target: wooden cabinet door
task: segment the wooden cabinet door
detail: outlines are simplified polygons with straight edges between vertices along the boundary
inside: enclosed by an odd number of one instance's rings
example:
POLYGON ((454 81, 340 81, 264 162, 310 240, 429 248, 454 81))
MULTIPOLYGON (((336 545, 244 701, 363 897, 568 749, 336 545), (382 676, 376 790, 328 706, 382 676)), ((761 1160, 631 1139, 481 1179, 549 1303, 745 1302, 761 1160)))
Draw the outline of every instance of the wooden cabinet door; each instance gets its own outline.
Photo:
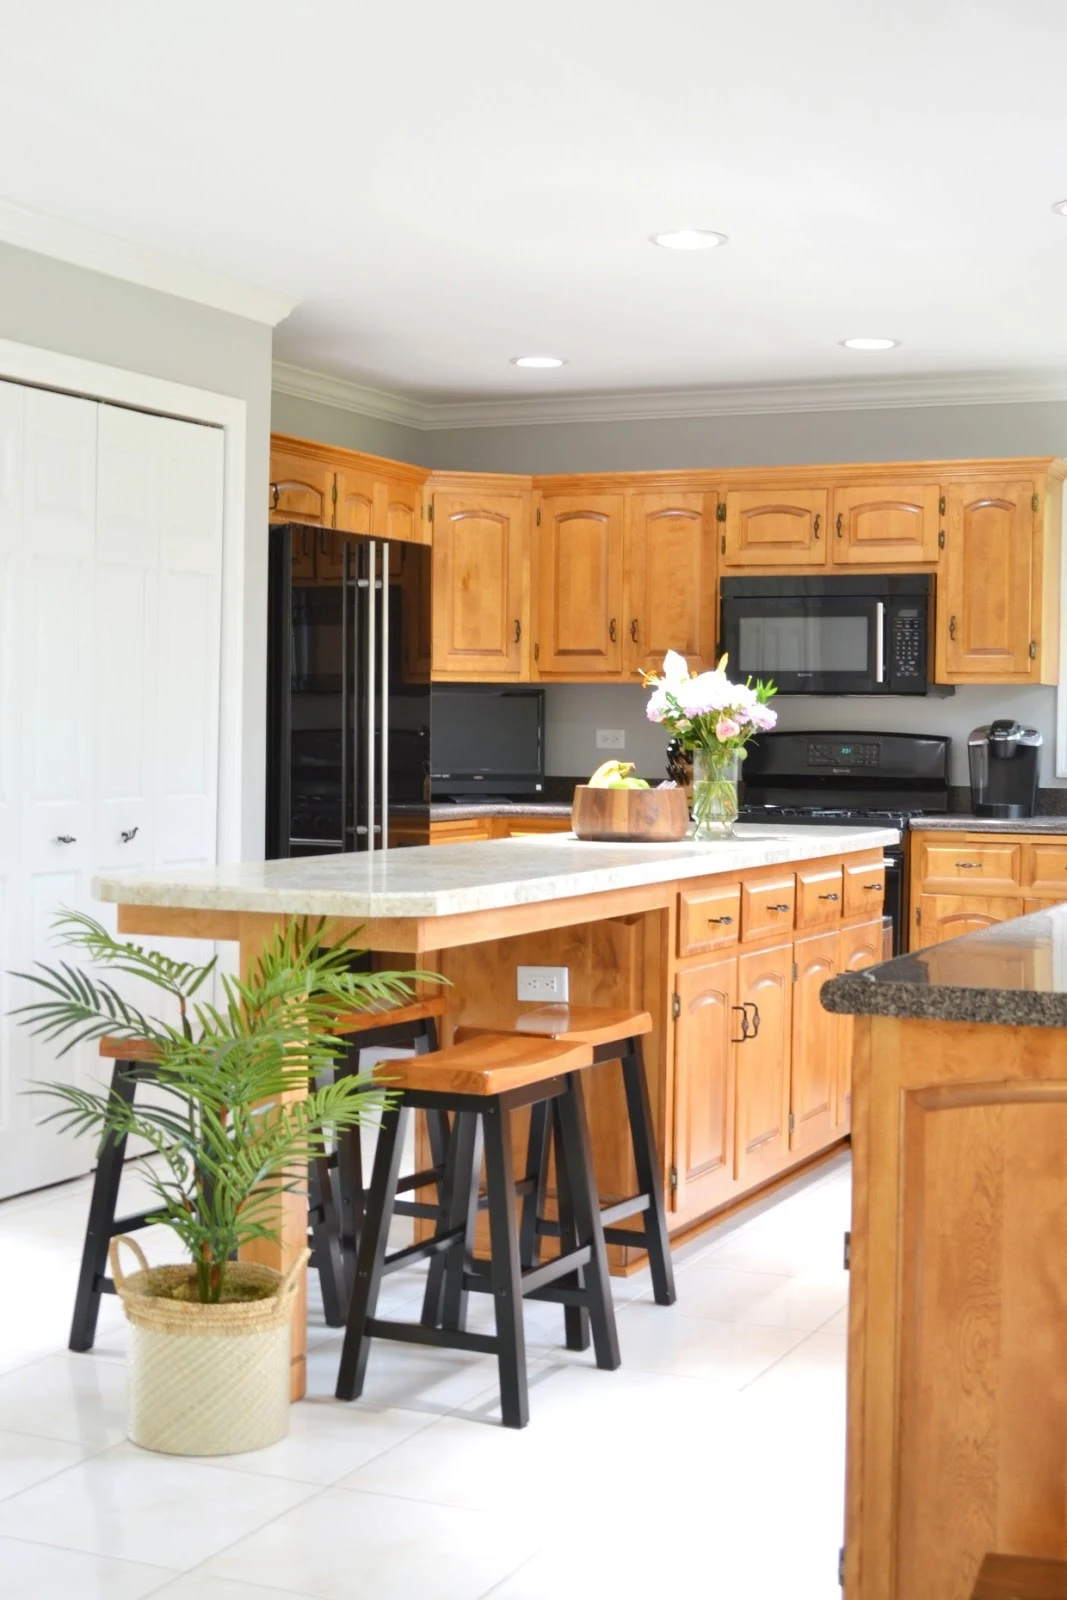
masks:
POLYGON ((1031 658, 1031 642, 1036 643, 1032 606, 1035 514, 1031 505, 1036 485, 1031 481, 994 481, 985 483, 950 485, 947 492, 946 548, 939 578, 937 613, 937 677, 939 681, 1024 681, 1036 675, 1037 661, 1031 658))
POLYGON ((272 451, 269 508, 269 521, 278 523, 301 522, 328 527, 333 525, 335 475, 333 467, 315 459, 289 452, 272 451))
POLYGON ((433 671, 493 681, 520 677, 524 660, 524 576, 527 545, 527 499, 524 495, 479 494, 471 491, 435 493, 433 505, 433 671))
POLYGON ((927 836, 919 847, 918 873, 923 893, 984 894, 993 891, 1011 891, 1022 883, 1021 845, 1013 841, 991 841, 988 836, 980 841, 965 835, 936 834, 927 836))
POLYGON ((410 684, 430 682, 431 672, 432 632, 431 597, 431 558, 427 552, 410 546, 401 546, 400 584, 403 600, 401 612, 401 662, 403 681, 410 684))
POLYGON ((913 485, 889 483, 835 489, 832 494, 831 513, 832 530, 831 557, 835 564, 885 567, 900 563, 938 562, 940 521, 940 488, 936 485, 913 485))
POLYGON ((755 1034, 737 1047, 735 1173, 745 1187, 781 1169, 788 1157, 788 1124, 790 1093, 791 1005, 792 943, 742 955, 738 962, 738 1003, 748 1008, 750 1019, 757 1025, 755 1034))
POLYGON ((793 988, 789 1126, 789 1150, 798 1154, 823 1148, 834 1137, 834 1115, 839 1063, 839 1017, 824 1010, 819 999, 823 983, 837 974, 840 955, 840 932, 836 930, 797 940, 794 946, 795 977, 793 988))
POLYGON ((730 491, 726 494, 723 560, 727 567, 756 567, 823 566, 827 560, 827 492, 823 490, 782 490, 764 491, 752 490, 730 491))
POLYGON ((380 491, 378 481, 372 474, 345 468, 337 473, 336 527, 347 532, 369 536, 375 536, 381 533, 376 516, 376 497, 380 491))
POLYGON ((693 670, 715 666, 716 630, 714 570, 715 496, 708 494, 633 494, 628 496, 625 568, 626 665, 633 671, 658 670, 668 649, 684 654, 693 670))
POLYGON ((623 635, 626 622, 623 607, 623 495, 597 494, 586 496, 545 496, 538 545, 537 665, 541 676, 577 677, 620 674, 624 663, 623 635))
POLYGON ((386 480, 378 485, 379 505, 379 526, 382 537, 392 542, 413 543, 429 543, 422 516, 422 490, 418 484, 386 480))
POLYGON ((918 907, 919 918, 913 929, 914 940, 912 948, 921 948, 947 941, 1023 915, 1025 909, 1023 896, 956 896, 921 894, 918 907))
MULTIPOLYGON (((838 971, 842 974, 859 971, 879 963, 884 959, 882 918, 874 920, 842 931, 839 936, 840 944, 838 971)), ((834 1110, 834 1135, 842 1136, 849 1131, 851 1120, 851 1076, 854 1035, 854 1020, 851 1016, 841 1015, 836 1018, 838 1025, 838 1055, 834 1110)))
POLYGON ((735 1089, 735 1037, 741 1035, 737 1007, 737 959, 733 955, 678 973, 676 990, 680 1007, 675 1027, 674 1162, 678 1178, 672 1204, 676 1210, 708 1210, 728 1199, 734 1187, 735 1089))

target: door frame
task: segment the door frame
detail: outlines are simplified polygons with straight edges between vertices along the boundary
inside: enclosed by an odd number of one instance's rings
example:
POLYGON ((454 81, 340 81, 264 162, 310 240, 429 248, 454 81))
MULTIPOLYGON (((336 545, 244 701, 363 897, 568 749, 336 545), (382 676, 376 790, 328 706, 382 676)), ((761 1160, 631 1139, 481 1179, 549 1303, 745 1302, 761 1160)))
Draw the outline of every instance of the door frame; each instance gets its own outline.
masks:
MULTIPOLYGON (((248 627, 245 599, 247 557, 245 472, 247 437, 247 404, 240 398, 42 348, 0 339, 0 381, 50 389, 92 401, 110 402, 133 409, 220 427, 224 436, 222 587, 218 781, 217 854, 219 861, 249 859, 254 852, 242 833, 242 803, 246 786, 245 736, 262 739, 256 731, 241 728, 248 627)), ((258 762, 250 761, 251 770, 258 770, 258 762)))

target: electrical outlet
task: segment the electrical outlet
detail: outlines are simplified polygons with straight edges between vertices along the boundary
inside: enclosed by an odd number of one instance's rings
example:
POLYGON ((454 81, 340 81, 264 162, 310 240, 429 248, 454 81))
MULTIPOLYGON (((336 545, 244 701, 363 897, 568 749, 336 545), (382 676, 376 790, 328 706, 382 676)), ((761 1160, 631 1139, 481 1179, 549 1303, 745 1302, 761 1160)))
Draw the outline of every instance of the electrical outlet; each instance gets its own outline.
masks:
POLYGON ((596 729, 596 748, 606 750, 625 750, 625 729, 596 729))
POLYGON ((519 965, 517 969, 517 999, 521 1002, 527 1001, 542 1002, 567 1002, 569 998, 569 971, 568 967, 530 966, 519 965))

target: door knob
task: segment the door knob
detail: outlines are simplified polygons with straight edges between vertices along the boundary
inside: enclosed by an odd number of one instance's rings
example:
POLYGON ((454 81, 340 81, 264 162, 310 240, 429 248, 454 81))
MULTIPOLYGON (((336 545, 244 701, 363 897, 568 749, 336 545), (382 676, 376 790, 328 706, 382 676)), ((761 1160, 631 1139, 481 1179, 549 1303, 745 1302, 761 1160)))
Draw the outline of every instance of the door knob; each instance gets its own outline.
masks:
POLYGON ((122 843, 126 844, 130 842, 135 838, 139 831, 139 826, 135 826, 131 829, 121 831, 120 836, 122 843))

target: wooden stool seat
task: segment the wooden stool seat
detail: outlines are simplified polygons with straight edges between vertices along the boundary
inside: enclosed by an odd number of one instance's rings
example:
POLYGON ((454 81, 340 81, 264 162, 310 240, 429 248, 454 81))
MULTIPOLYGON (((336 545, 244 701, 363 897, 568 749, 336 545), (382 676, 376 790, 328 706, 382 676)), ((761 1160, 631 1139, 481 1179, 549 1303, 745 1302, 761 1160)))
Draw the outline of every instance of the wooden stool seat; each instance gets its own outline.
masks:
POLYGON ((334 1027, 336 1033, 355 1039, 363 1033, 380 1031, 383 1027, 398 1028, 408 1028, 411 1024, 432 1020, 438 1022, 444 1017, 447 1007, 446 999, 439 997, 415 1000, 402 1006, 382 1007, 364 1011, 344 1012, 337 1017, 334 1027))
POLYGON ((970 1600, 1067 1600, 1067 1561, 988 1553, 984 1560, 970 1600))
POLYGON ((464 1025, 456 1030, 455 1038, 458 1043, 484 1034, 519 1034, 584 1042, 596 1046, 622 1042, 630 1038, 646 1035, 652 1031, 652 1018, 647 1012, 587 1005, 550 1004, 546 1005, 519 1005, 504 1013, 501 1020, 490 1025, 464 1025))
MULTIPOLYGON (((667 1227, 661 1165, 656 1148, 641 1042, 653 1027, 648 1012, 580 1004, 519 1005, 503 1012, 501 1021, 488 1025, 463 1025, 456 1030, 456 1041, 466 1046, 493 1035, 514 1040, 536 1036, 561 1042, 583 1042, 592 1046, 594 1065, 617 1061, 621 1066, 639 1192, 601 1208, 601 1220, 607 1242, 627 1247, 642 1246, 648 1251, 655 1301, 663 1306, 675 1303, 676 1295, 667 1227), (614 1225, 636 1214, 645 1217, 641 1229, 623 1229, 614 1225)), ((532 1266, 538 1258, 538 1239, 543 1236, 559 1237, 559 1223, 544 1215, 550 1136, 547 1104, 532 1110, 525 1175, 518 1186, 522 1199, 521 1255, 524 1265, 532 1266)), ((567 1344, 570 1349, 585 1349, 589 1341, 584 1317, 572 1311, 567 1314, 567 1344)))
POLYGON ((337 1399, 352 1400, 362 1393, 371 1343, 379 1338, 497 1355, 504 1426, 523 1427, 529 1418, 522 1303, 527 1296, 554 1301, 589 1318, 598 1366, 612 1371, 620 1362, 602 1227, 596 1200, 581 1078, 595 1057, 591 1044, 540 1038, 483 1036, 428 1057, 381 1063, 374 1075, 397 1092, 383 1116, 336 1389, 337 1399), (561 1253, 555 1260, 524 1270, 520 1262, 512 1146, 511 1113, 544 1103, 552 1104, 558 1129, 557 1156, 561 1172, 561 1253), (388 1256, 388 1232, 394 1210, 405 1119, 417 1108, 451 1116, 441 1205, 433 1236, 388 1256), (432 1265, 420 1324, 379 1319, 375 1314, 383 1277, 421 1259, 432 1265), (469 1333, 465 1327, 469 1292, 491 1293, 495 1309, 496 1335, 469 1333), (483 1137, 490 1239, 489 1263, 474 1258, 475 1225, 479 1210, 479 1175, 483 1137))

